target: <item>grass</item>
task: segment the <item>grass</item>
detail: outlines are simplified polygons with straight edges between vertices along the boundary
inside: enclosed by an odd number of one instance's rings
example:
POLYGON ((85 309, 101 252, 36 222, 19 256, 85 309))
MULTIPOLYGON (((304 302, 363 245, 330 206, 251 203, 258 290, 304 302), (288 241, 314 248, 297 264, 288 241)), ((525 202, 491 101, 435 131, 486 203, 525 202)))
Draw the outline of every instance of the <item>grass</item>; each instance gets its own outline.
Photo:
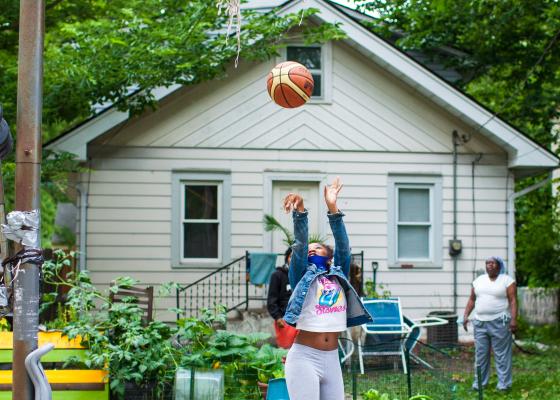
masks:
MULTIPOLYGON (((484 392, 484 400, 547 400, 560 399, 560 350, 554 349, 535 355, 529 355, 519 352, 515 352, 513 363, 513 384, 511 390, 505 393, 499 392, 495 389, 497 383, 494 369, 493 374, 488 386, 484 392)), ((472 376, 461 373, 460 377, 462 381, 457 386, 457 399, 466 400, 474 400, 478 399, 478 393, 471 390, 472 380, 472 376)))
MULTIPOLYGON (((554 327, 526 328, 517 335, 525 341, 537 341, 551 346, 546 350, 541 352, 535 348, 527 349, 537 354, 526 354, 514 347, 513 368, 513 386, 507 393, 496 391, 497 381, 493 365, 490 383, 483 393, 483 400, 560 400, 560 328, 554 327)), ((428 395, 435 400, 479 400, 479 394, 471 389, 473 381, 474 347, 461 347, 449 352, 451 358, 447 359, 430 357, 429 348, 423 349, 422 357, 437 367, 433 371, 416 367, 412 369, 412 393, 428 395)), ((407 400, 407 376, 399 369, 390 367, 394 360, 389 360, 387 369, 370 369, 363 375, 358 374, 356 379, 358 395, 372 388, 382 393, 388 393, 390 399, 407 400)), ((345 377, 346 394, 352 394, 352 377, 349 372, 345 377)))

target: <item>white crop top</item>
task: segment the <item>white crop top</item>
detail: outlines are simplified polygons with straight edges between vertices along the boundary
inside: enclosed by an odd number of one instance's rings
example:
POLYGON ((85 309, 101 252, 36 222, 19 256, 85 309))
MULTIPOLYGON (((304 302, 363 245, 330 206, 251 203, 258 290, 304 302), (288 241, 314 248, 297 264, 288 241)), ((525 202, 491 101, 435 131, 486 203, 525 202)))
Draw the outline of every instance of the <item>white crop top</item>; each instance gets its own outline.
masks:
POLYGON ((344 291, 336 277, 320 276, 312 282, 300 315, 295 328, 313 332, 340 332, 346 330, 346 315, 347 303, 344 291))

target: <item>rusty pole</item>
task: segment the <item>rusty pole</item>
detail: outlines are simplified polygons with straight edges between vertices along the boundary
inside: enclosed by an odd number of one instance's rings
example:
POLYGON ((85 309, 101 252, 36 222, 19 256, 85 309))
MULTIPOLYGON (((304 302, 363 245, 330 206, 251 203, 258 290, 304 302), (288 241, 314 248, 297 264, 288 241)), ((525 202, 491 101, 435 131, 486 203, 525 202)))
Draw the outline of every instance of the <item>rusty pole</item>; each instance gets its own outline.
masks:
MULTIPOLYGON (((15 200, 15 209, 19 211, 30 211, 40 208, 40 191, 41 133, 43 68, 44 28, 45 13, 44 0, 20 0, 18 73, 17 110, 16 177, 15 200)), ((14 291, 13 382, 13 400, 32 400, 34 396, 33 386, 27 374, 24 363, 25 357, 37 347, 39 314, 39 266, 29 263, 21 265, 15 283, 14 291)), ((15 250, 19 251, 22 247, 18 245, 15 250)))

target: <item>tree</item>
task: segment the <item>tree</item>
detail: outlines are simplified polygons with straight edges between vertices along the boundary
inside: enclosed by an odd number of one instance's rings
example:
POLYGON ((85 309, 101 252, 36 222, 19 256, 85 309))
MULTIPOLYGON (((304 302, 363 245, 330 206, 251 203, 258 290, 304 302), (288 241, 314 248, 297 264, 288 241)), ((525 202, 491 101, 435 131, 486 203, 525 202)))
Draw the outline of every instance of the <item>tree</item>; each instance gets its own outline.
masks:
MULTIPOLYGON (((235 37, 227 38, 226 26, 228 17, 225 12, 219 13, 216 0, 74 0, 70 1, 46 0, 46 26, 44 74, 43 140, 48 140, 91 116, 95 106, 115 104, 119 109, 140 113, 147 107, 157 107, 152 91, 157 87, 177 84, 190 85, 225 76, 226 67, 237 57, 238 42, 235 37)), ((243 23, 239 40, 241 63, 264 60, 276 54, 283 40, 295 35, 302 35, 307 42, 320 42, 343 37, 342 31, 333 24, 314 25, 302 24, 302 34, 295 32, 301 22, 312 16, 318 10, 309 9, 300 14, 293 14, 280 17, 274 12, 263 13, 243 9, 243 23)), ((0 0, 0 88, 0 101, 4 106, 4 116, 14 129, 16 107, 17 55, 19 4, 13 0, 0 0)), ((2 171, 9 182, 13 168, 8 160, 2 171)), ((43 232, 47 233, 53 218, 44 218, 43 232)), ((44 168, 52 172, 62 164, 55 162, 50 170, 46 165, 51 161, 45 159, 44 168)), ((43 199, 58 198, 53 192, 43 191, 43 199)), ((78 164, 68 164, 69 156, 63 156, 65 166, 75 170, 78 164)), ((43 217, 55 216, 52 205, 43 213, 43 217)), ((55 187, 55 182, 45 182, 43 173, 43 183, 55 187)), ((7 192, 8 201, 13 197, 7 192)))
MULTIPOLYGON (((404 50, 421 50, 433 59, 459 71, 464 78, 457 86, 548 149, 558 141, 558 133, 551 128, 560 115, 560 3, 556 0, 502 0, 498 1, 478 0, 371 0, 360 6, 375 13, 380 18, 374 23, 367 24, 369 28, 384 37, 391 38, 400 33, 396 45, 404 50), (452 56, 439 50, 444 47, 458 49, 452 56)), ((518 210, 516 222, 518 235, 517 257, 518 282, 522 284, 556 285, 560 274, 560 243, 558 239, 558 202, 552 195, 548 186, 519 199, 516 204, 518 210)), ((518 183, 517 189, 527 186, 535 181, 534 177, 518 183)))

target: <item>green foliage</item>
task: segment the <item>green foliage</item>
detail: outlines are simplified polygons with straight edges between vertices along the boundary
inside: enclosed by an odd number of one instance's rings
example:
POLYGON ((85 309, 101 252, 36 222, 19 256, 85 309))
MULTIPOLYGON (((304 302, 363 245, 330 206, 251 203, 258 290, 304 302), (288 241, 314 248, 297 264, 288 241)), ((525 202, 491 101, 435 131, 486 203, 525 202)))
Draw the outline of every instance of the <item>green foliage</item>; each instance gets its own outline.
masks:
POLYGON ((387 298, 391 297, 391 291, 387 289, 383 284, 374 285, 373 281, 367 280, 364 284, 364 294, 366 298, 387 298))
MULTIPOLYGON (((484 391, 483 398, 486 400, 521 400, 544 399, 556 399, 560 398, 560 370, 558 367, 558 360, 560 356, 558 348, 552 348, 548 351, 541 354, 531 355, 515 352, 513 358, 513 384, 511 390, 505 393, 496 390, 497 379, 494 372, 491 376, 490 381, 487 387, 484 391)), ((478 393, 471 390, 472 380, 472 370, 468 373, 463 374, 457 387, 456 398, 463 400, 479 400, 478 393)))
MULTIPOLYGON (((111 1, 85 0, 64 1, 46 0, 46 29, 44 57, 43 141, 48 141, 91 116, 95 105, 116 104, 120 110, 130 110, 135 114, 156 106, 153 90, 158 87, 176 84, 190 85, 226 76, 226 68, 237 55, 237 40, 226 41, 224 28, 227 18, 226 14, 219 15, 215 0, 115 0, 111 1)), ((293 38, 302 18, 305 22, 318 11, 314 9, 307 9, 304 13, 279 17, 274 13, 262 14, 243 9, 243 27, 240 41, 242 62, 247 63, 267 59, 275 55, 285 38, 293 38)), ((14 133, 16 117, 18 30, 19 24, 19 1, 0 0, 0 102, 4 109, 4 117, 14 133)), ((41 183, 42 247, 51 247, 51 236, 55 231, 54 220, 57 202, 66 201, 67 175, 77 171, 77 164, 66 154, 43 154, 41 183)), ((318 43, 345 36, 337 25, 327 24, 315 26, 306 23, 298 35, 306 42, 318 43)), ((14 165, 12 160, 4 160, 2 167, 9 212, 13 209, 14 165)), ((71 246, 74 238, 63 235, 71 246)))
MULTIPOLYGON (((226 316, 224 306, 217 306, 212 310, 204 310, 199 318, 185 318, 178 321, 177 326, 170 326, 159 321, 153 321, 145 326, 142 321, 143 312, 133 297, 123 299, 123 303, 111 303, 108 293, 103 293, 94 286, 86 272, 62 274, 63 268, 70 265, 75 254, 57 250, 54 259, 43 264, 43 274, 45 282, 55 286, 63 285, 69 288, 65 304, 60 307, 62 313, 58 322, 64 333, 71 338, 80 337, 88 349, 85 364, 88 368, 108 368, 111 390, 115 396, 124 396, 124 383, 132 381, 139 385, 148 382, 156 382, 159 395, 173 382, 175 372, 179 367, 204 369, 223 368, 227 379, 243 377, 242 382, 229 382, 226 386, 226 398, 235 398, 235 393, 255 393, 257 378, 279 377, 282 373, 282 357, 286 355, 286 350, 273 348, 264 342, 271 335, 263 333, 242 334, 225 330, 226 316)), ((120 288, 136 285, 137 281, 129 277, 120 277, 108 291, 117 292, 120 288)), ((54 301, 53 295, 45 297, 45 301, 54 301)))
MULTIPOLYGON (((155 107, 153 91, 156 87, 178 84, 189 85, 225 76, 225 69, 237 55, 237 40, 226 40, 225 28, 228 16, 224 13, 219 15, 216 0, 119 0, 107 1, 75 0, 71 2, 46 0, 46 30, 44 60, 44 100, 43 121, 46 126, 44 139, 48 140, 74 124, 90 116, 94 104, 116 103, 120 109, 141 112, 146 106, 155 107)), ((240 41, 242 62, 265 60, 276 54, 284 39, 293 38, 302 18, 301 13, 280 17, 274 12, 264 14, 244 9, 240 41)), ((0 40, 0 85, 3 89, 0 95, 0 103, 4 104, 6 121, 13 124, 15 120, 19 5, 17 1, 2 1, 0 40)), ((316 27, 305 23, 318 10, 306 9, 303 14, 303 41, 316 43, 345 37, 337 25, 325 24, 316 27)))
POLYGON ((547 345, 560 346, 560 323, 549 325, 545 325, 539 326, 531 325, 520 316, 517 317, 518 324, 518 329, 515 335, 516 339, 520 339, 526 342, 535 343, 539 343, 547 345))
MULTIPOLYGON (((405 50, 419 50, 430 56, 431 60, 453 68, 462 74, 463 79, 456 83, 458 87, 546 148, 557 151, 552 146, 558 139, 559 131, 552 128, 560 113, 558 102, 560 95, 560 8, 557 1, 541 0, 530 1, 518 0, 486 1, 479 0, 397 1, 370 0, 361 6, 375 12, 380 18, 368 27, 385 38, 395 38, 395 32, 403 33, 395 44, 405 50)), ((556 286, 559 280, 559 262, 558 207, 548 188, 529 194, 517 200, 516 207, 518 282, 523 285, 556 286)), ((516 184, 516 191, 536 182, 531 178, 516 184)))
MULTIPOLYGON (((71 174, 85 171, 76 159, 75 155, 65 152, 58 152, 44 151, 41 169, 41 211, 41 243, 42 247, 47 248, 51 247, 51 240, 54 232, 61 233, 69 245, 76 241, 73 233, 55 225, 56 210, 58 202, 69 201, 68 191, 71 187, 71 174)), ((15 188, 15 178, 16 164, 12 159, 2 160, 2 171, 5 193, 6 208, 7 212, 14 210, 15 200, 15 193, 12 188, 15 188)))
POLYGON ((294 243, 294 239, 293 235, 289 229, 280 224, 278 220, 271 215, 265 214, 263 219, 264 227, 265 231, 269 232, 278 231, 282 232, 285 236, 283 241, 286 246, 290 246, 294 243))
MULTIPOLYGON (((392 399, 389 394, 385 393, 380 393, 378 390, 374 389, 370 389, 367 391, 362 393, 362 396, 363 400, 400 400, 396 398, 392 399)), ((419 394, 411 397, 410 396, 409 400, 432 400, 432 398, 428 396, 419 394)))
POLYGON ((560 225, 560 215, 558 211, 558 199, 550 196, 550 184, 543 188, 528 194, 516 203, 518 214, 516 222, 516 252, 517 256, 516 263, 517 280, 519 285, 534 287, 558 287, 560 283, 560 245, 559 241, 560 225))
MULTIPOLYGON (((266 232, 278 231, 282 232, 284 236, 283 242, 286 246, 290 246, 294 243, 295 239, 292 233, 289 229, 285 227, 276 219, 271 215, 265 213, 263 220, 264 228, 266 232)), ((316 233, 310 233, 308 239, 308 243, 325 243, 326 238, 316 233)))

